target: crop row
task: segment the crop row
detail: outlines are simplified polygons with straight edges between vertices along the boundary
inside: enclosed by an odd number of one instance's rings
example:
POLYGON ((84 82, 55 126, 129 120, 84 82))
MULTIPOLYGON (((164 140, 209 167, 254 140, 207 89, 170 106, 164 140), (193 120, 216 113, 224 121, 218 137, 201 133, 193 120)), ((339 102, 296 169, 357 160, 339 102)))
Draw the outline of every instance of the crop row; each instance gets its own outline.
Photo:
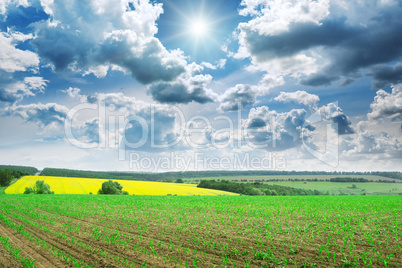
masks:
POLYGON ((402 263, 402 250, 401 246, 402 224, 401 196, 333 196, 301 197, 192 197, 100 196, 57 196, 8 196, 2 199, 2 221, 10 228, 14 228, 23 234, 27 230, 33 232, 30 239, 38 244, 49 243, 48 247, 51 251, 57 249, 63 253, 53 253, 61 260, 78 267, 87 265, 95 267, 107 264, 122 267, 263 267, 279 266, 310 267, 316 266, 324 267, 400 267, 402 263), (76 254, 79 250, 83 254, 76 254))

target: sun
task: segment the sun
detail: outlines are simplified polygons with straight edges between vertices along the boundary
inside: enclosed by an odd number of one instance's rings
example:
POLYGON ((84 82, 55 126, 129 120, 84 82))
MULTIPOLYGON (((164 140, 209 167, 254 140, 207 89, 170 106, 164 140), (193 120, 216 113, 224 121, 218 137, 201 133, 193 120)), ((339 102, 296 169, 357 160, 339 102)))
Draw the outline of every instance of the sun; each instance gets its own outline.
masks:
POLYGON ((208 32, 208 27, 207 23, 206 23, 202 20, 198 20, 193 22, 192 23, 190 27, 190 31, 191 29, 192 34, 198 37, 205 36, 208 32))

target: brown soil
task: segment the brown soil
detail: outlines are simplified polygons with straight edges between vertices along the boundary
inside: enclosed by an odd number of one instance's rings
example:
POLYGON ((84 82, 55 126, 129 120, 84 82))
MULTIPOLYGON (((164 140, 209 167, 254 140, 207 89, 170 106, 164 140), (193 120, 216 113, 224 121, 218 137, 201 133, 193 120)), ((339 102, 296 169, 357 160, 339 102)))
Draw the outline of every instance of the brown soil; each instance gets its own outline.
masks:
MULTIPOLYGON (((0 234, 4 237, 9 237, 9 243, 15 248, 21 250, 20 254, 29 258, 32 260, 37 260, 34 265, 39 268, 44 267, 44 268, 51 267, 63 267, 62 263, 55 258, 55 256, 49 252, 41 248, 40 246, 33 243, 15 231, 3 225, 3 222, 0 222, 0 234)), ((21 263, 18 264, 20 265, 15 267, 22 267, 21 263)), ((12 261, 9 258, 8 261, 12 261)), ((12 255, 10 253, 11 257, 12 259, 12 255)))
POLYGON ((23 267, 21 263, 14 259, 12 255, 4 246, 0 244, 0 268, 16 268, 23 267))

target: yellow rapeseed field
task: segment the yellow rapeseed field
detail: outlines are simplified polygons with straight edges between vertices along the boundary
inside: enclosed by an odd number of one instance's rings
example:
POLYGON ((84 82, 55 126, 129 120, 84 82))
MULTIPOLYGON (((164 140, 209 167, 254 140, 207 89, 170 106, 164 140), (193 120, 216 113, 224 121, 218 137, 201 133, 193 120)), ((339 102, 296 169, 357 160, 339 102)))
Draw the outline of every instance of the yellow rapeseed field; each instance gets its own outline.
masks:
MULTIPOLYGON (((64 177, 42 176, 25 176, 4 190, 6 194, 21 194, 25 191, 25 187, 33 187, 37 180, 43 180, 50 185, 51 189, 56 194, 87 194, 91 193, 96 194, 101 187, 102 183, 106 181, 105 179, 96 179, 82 178, 64 177)), ((170 194, 183 195, 238 195, 233 193, 223 191, 198 188, 193 184, 164 183, 164 182, 135 181, 119 180, 113 180, 118 182, 123 186, 123 190, 128 192, 131 196, 132 194, 139 195, 166 195, 170 194)))

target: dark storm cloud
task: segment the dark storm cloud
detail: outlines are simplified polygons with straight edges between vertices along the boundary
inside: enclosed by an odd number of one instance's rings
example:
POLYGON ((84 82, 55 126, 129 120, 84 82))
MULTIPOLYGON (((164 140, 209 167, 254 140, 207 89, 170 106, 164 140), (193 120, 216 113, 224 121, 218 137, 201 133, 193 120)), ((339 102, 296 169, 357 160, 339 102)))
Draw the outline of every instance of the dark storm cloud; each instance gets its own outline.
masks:
MULTIPOLYGON (((390 10, 373 19, 367 27, 361 28, 352 35, 346 38, 328 53, 331 59, 331 64, 317 75, 321 75, 321 81, 318 81, 316 74, 301 82, 302 84, 314 86, 327 85, 339 79, 339 76, 352 77, 362 68, 370 67, 377 64, 390 62, 402 56, 402 35, 399 33, 402 28, 402 22, 400 19, 402 12, 401 7, 394 10, 390 10)), ((393 75, 383 73, 383 77, 386 75, 393 75)))
POLYGON ((372 87, 376 89, 379 89, 384 87, 389 83, 393 84, 397 84, 402 83, 402 64, 399 63, 398 65, 394 66, 382 65, 373 67, 368 75, 372 77, 376 81, 373 81, 372 87))
POLYGON ((322 22, 322 26, 315 23, 292 23, 288 31, 278 35, 271 35, 267 36, 258 34, 257 32, 248 30, 246 39, 251 53, 256 56, 259 60, 263 60, 274 57, 285 57, 293 55, 313 47, 322 46, 335 46, 351 38, 356 35, 359 35, 362 29, 358 28, 353 28, 345 24, 345 19, 340 20, 326 20, 322 22))
MULTIPOLYGON (((301 54, 314 58, 314 52, 321 56, 315 59, 324 59, 322 63, 318 62, 318 72, 314 72, 301 81, 302 84, 312 86, 327 86, 343 77, 345 78, 344 86, 352 82, 352 79, 358 77, 361 69, 368 68, 378 64, 385 64, 400 59, 402 55, 402 36, 401 32, 402 26, 402 6, 385 5, 380 7, 376 16, 372 17, 365 23, 351 23, 346 16, 341 17, 331 14, 318 23, 312 22, 291 22, 287 30, 278 33, 264 34, 260 32, 264 30, 262 22, 245 24, 240 25, 242 43, 257 65, 275 59, 287 58, 301 54)), ((379 71, 377 67, 373 72, 373 76, 378 76, 379 83, 383 84, 389 80, 400 79, 400 69, 383 68, 379 71)))

